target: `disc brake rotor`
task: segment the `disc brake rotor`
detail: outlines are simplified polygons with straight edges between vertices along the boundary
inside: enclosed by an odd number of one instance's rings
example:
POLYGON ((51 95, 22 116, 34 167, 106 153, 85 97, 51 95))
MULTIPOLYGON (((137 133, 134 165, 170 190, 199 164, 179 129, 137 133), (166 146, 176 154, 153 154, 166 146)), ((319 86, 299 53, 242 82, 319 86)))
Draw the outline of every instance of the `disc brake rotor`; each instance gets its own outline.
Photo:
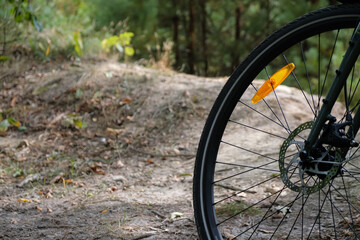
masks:
MULTIPOLYGON (((292 190, 297 192, 301 192, 305 194, 311 194, 318 191, 328 184, 338 173, 341 163, 341 155, 337 149, 335 152, 334 160, 330 163, 332 167, 326 171, 326 176, 321 178, 315 174, 309 174, 309 169, 303 167, 302 161, 300 158, 300 153, 304 147, 304 140, 300 141, 295 140, 296 137, 300 139, 299 134, 304 131, 311 129, 314 123, 315 122, 310 121, 302 124, 295 129, 283 143, 280 149, 279 157, 279 161, 280 177, 283 182, 286 186, 292 190), (296 151, 288 151, 290 146, 295 146, 296 151)), ((315 159, 315 161, 321 162, 322 160, 315 159)))

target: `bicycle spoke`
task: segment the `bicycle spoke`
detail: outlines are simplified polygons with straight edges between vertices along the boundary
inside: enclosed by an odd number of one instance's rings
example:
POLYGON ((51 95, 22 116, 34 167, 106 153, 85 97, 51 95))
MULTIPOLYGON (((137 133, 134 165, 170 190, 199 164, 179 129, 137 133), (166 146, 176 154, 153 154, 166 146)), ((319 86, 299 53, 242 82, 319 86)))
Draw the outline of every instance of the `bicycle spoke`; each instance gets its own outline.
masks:
MULTIPOLYGON (((291 132, 291 129, 290 128, 287 120, 282 107, 279 101, 278 97, 274 88, 272 89, 278 105, 282 114, 284 120, 286 124, 288 130, 291 132)), ((265 66, 265 71, 268 76, 269 79, 270 77, 270 76, 268 72, 266 67, 265 66)))
POLYGON ((312 100, 313 105, 313 109, 315 110, 314 114, 316 119, 317 116, 316 107, 311 85, 310 80, 309 74, 306 63, 306 59, 303 47, 303 41, 301 41, 300 44, 300 46, 302 58, 303 61, 306 74, 306 76, 307 80, 310 93, 312 100))
MULTIPOLYGON (((327 197, 329 201, 329 202, 334 209, 335 209, 342 219, 348 226, 357 238, 358 238, 357 233, 353 227, 349 224, 347 220, 343 215, 342 213, 341 215, 341 212, 331 199, 328 197, 327 197)), ((331 187, 333 187, 336 191, 337 189, 331 185, 333 184, 331 183, 330 183, 331 187)), ((321 191, 323 192, 322 188, 321 191)))
POLYGON ((354 65, 352 70, 351 79, 349 90, 349 94, 348 99, 349 104, 351 104, 351 100, 350 102, 351 98, 352 88, 354 80, 355 70, 355 65, 354 65))
MULTIPOLYGON (((292 71, 291 73, 297 84, 302 93, 302 94, 304 97, 307 103, 310 108, 310 109, 314 115, 315 118, 316 116, 316 115, 313 108, 312 107, 307 97, 306 96, 304 91, 300 84, 300 83, 295 74, 295 71, 292 71)), ((286 63, 289 64, 289 63, 285 55, 286 54, 282 54, 283 57, 286 63)))
MULTIPOLYGON (((291 234, 300 215, 300 214, 297 214, 297 215, 294 221, 292 226, 291 227, 289 232, 287 236, 287 240, 291 234)), ((302 203, 300 211, 300 213, 303 214, 305 204, 310 196, 311 195, 307 195, 307 197, 304 203, 303 197, 303 193, 302 195, 302 203)), ((301 230, 301 235, 303 236, 303 224, 301 230)), ((303 239, 303 237, 301 238, 303 239)))
MULTIPOLYGON (((222 199, 213 203, 213 207, 214 206, 218 204, 235 196, 242 193, 250 191, 250 189, 252 189, 260 185, 270 181, 278 177, 276 176, 270 178, 260 182, 252 186, 240 191, 235 193, 232 195, 222 199)), ((214 184, 215 186, 215 183, 214 184)))
MULTIPOLYGON (((254 170, 263 170, 268 171, 275 172, 279 173, 280 171, 278 169, 274 169, 259 167, 255 167, 247 165, 241 164, 228 163, 219 161, 215 162, 218 164, 220 164, 232 166, 247 168, 250 168, 254 170)), ((263 166, 269 165, 276 162, 277 164, 277 161, 273 161, 275 162, 269 163, 262 165, 263 166)))
MULTIPOLYGON (((324 91, 325 85, 326 84, 327 78, 331 64, 333 56, 335 49, 335 48, 339 34, 340 30, 338 30, 335 38, 332 50, 331 55, 329 59, 328 65, 327 67, 325 76, 323 84, 321 90, 320 95, 321 97, 324 91)), ((319 64, 320 66, 320 61, 319 64)), ((319 49, 320 50, 320 46, 319 49)), ((320 53, 320 51, 318 52, 320 53)))
MULTIPOLYGON (((280 123, 283 128, 289 133, 291 132, 290 128, 288 126, 286 127, 282 122, 279 117, 278 117, 274 111, 269 105, 265 99, 262 99, 262 100, 266 105, 268 108, 280 123)), ((252 87, 255 89, 255 93, 258 90, 251 82, 252 87)))
MULTIPOLYGON (((334 231, 335 237, 335 239, 337 239, 336 226, 334 213, 334 209, 332 203, 331 205, 330 203, 331 208, 331 212, 333 224, 334 231)), ((328 189, 330 200, 331 204, 333 201, 332 200, 332 196, 330 188, 331 188, 331 183, 329 186, 329 191, 328 189)))
POLYGON ((266 133, 266 134, 274 136, 285 140, 287 138, 271 133, 257 128, 244 124, 243 124, 239 122, 233 120, 229 120, 229 122, 242 126, 248 128, 264 133, 266 133))
MULTIPOLYGON (((359 80, 358 80, 354 90, 351 96, 349 103, 351 103, 355 95, 355 94, 360 82, 360 77, 359 80)), ((352 110, 353 112, 355 108, 352 108, 352 110)))
POLYGON ((213 184, 215 184, 222 181, 227 180, 231 178, 233 178, 237 176, 241 175, 245 173, 247 173, 254 170, 257 170, 263 167, 271 164, 275 162, 275 161, 273 162, 269 162, 271 163, 264 164, 258 167, 251 167, 251 169, 249 170, 244 171, 230 176, 214 181, 213 184))
MULTIPOLYGON (((300 192, 295 199, 291 202, 287 204, 278 210, 280 211, 284 209, 287 209, 292 207, 293 205, 300 197, 299 198, 300 192)), ((251 229, 260 224, 261 223, 258 223, 254 224, 241 233, 234 237, 236 238, 240 236, 251 229)), ((273 213, 265 217, 262 222, 266 220, 276 214, 276 212, 273 213)), ((279 193, 281 191, 280 189, 279 193)))
POLYGON ((259 114, 270 121, 274 123, 283 128, 289 133, 288 128, 287 130, 285 126, 284 128, 284 125, 277 122, 272 119, 264 114, 260 112, 254 108, 243 102, 243 101, 240 100, 238 101, 244 105, 249 108, 256 113, 259 114))
POLYGON ((277 161, 277 159, 273 158, 270 157, 260 153, 258 153, 254 151, 238 146, 228 142, 226 142, 222 140, 221 139, 221 143, 223 143, 227 145, 231 146, 235 148, 240 149, 253 154, 256 155, 269 159, 275 161, 277 161))
POLYGON ((318 34, 318 96, 317 113, 320 109, 320 105, 321 93, 322 95, 320 88, 321 90, 321 72, 320 70, 321 66, 320 62, 321 64, 321 57, 320 44, 321 46, 320 34, 318 34))
POLYGON ((348 203, 349 211, 350 216, 352 224, 354 222, 353 215, 351 209, 348 191, 347 190, 343 176, 341 176, 341 178, 344 189, 347 203, 348 203))

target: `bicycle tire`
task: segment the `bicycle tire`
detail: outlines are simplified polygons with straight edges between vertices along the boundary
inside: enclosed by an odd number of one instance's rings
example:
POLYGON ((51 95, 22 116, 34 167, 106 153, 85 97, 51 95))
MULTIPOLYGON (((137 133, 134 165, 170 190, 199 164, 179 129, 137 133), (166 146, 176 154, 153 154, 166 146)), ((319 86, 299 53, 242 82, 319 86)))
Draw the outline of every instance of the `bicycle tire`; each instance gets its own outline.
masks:
MULTIPOLYGON (((337 40, 340 31, 345 31, 345 37, 357 24, 360 17, 360 4, 345 4, 330 7, 313 12, 295 20, 271 35, 252 52, 233 73, 221 91, 213 106, 207 120, 199 143, 194 172, 193 195, 194 213, 198 232, 200 239, 289 239, 316 239, 326 236, 344 239, 359 238, 355 223, 358 219, 356 214, 360 214, 350 201, 344 182, 345 192, 334 187, 334 181, 344 181, 344 175, 329 178, 325 183, 321 175, 315 176, 316 180, 309 179, 306 183, 312 181, 313 186, 305 185, 309 193, 299 193, 297 197, 290 196, 292 204, 279 210, 273 209, 282 205, 277 202, 281 197, 286 204, 286 198, 281 195, 285 192, 290 195, 294 192, 288 184, 278 190, 280 183, 285 181, 277 176, 265 180, 274 182, 276 194, 271 196, 270 207, 255 206, 248 200, 257 195, 251 189, 264 185, 263 179, 252 186, 243 186, 247 177, 251 181, 257 180, 248 176, 241 178, 245 168, 253 169, 246 172, 253 171, 252 176, 271 172, 262 165, 250 166, 244 159, 253 154, 259 158, 269 157, 265 152, 253 150, 253 143, 250 148, 247 143, 252 133, 247 131, 262 132, 275 138, 279 137, 278 132, 264 131, 255 126, 248 125, 249 120, 245 120, 246 124, 231 119, 232 115, 239 119, 246 119, 243 115, 252 116, 249 111, 259 116, 263 113, 251 105, 248 91, 256 92, 259 83, 256 78, 264 75, 264 68, 268 77, 267 66, 277 66, 278 59, 288 60, 282 54, 286 52, 290 52, 299 47, 303 55, 298 57, 304 61, 305 74, 309 75, 306 64, 306 52, 301 45, 318 39, 324 34, 336 35, 337 40), (338 213, 334 214, 338 206, 332 196, 335 191, 340 191, 347 197, 339 201, 348 208, 347 218, 338 213), (234 143, 226 142, 223 137, 236 132, 234 123, 244 129, 234 143), (230 209, 234 214, 227 213, 227 207, 240 202, 243 206, 239 209, 230 209), (223 167, 224 163, 218 160, 224 155, 228 153, 228 157, 227 168, 223 167), (236 186, 216 184, 220 181, 225 181, 231 179, 236 186), (219 207, 219 200, 217 194, 221 196, 221 204, 229 200, 230 204, 219 207), (226 171, 234 171, 235 167, 240 172, 227 175, 221 175, 226 171), (222 214, 229 214, 232 218, 227 226, 225 220, 229 217, 222 214), (310 198, 319 198, 319 204, 314 200, 306 201, 310 198), (333 214, 327 214, 323 213, 325 207, 333 214), (299 208, 294 208, 298 201, 302 201, 299 208), (236 154, 229 148, 234 148, 240 152, 236 154), (273 225, 264 221, 279 222, 273 225), (318 204, 318 210, 313 212, 311 208, 315 208, 318 204), (279 220, 274 219, 276 215, 280 215, 279 220), (308 226, 304 227, 304 222, 309 222, 308 226), (330 222, 331 227, 323 226, 330 222), (347 225, 340 229, 339 224, 347 225), (257 222, 251 226, 250 221, 257 222), (293 213, 288 212, 294 207, 293 213), (245 105, 245 100, 250 103, 245 105), (311 210, 306 212, 306 207, 311 210)), ((291 129, 281 136, 284 140, 277 147, 276 153, 280 155, 280 146, 293 141, 311 127, 311 123, 316 117, 316 111, 315 107, 320 108, 324 87, 319 76, 318 95, 311 93, 312 97, 318 98, 317 103, 311 104, 311 99, 300 105, 309 105, 310 111, 308 123, 303 119, 306 114, 294 117, 288 120, 297 121, 291 129), (290 138, 291 133, 298 129, 298 134, 290 138), (302 118, 298 121, 294 118, 302 118)), ((281 129, 287 120, 282 112, 287 110, 280 107, 276 110, 270 110, 268 115, 263 114, 261 122, 267 120, 277 123, 281 129), (274 117, 272 111, 279 111, 279 116, 274 117), (283 115, 285 120, 279 120, 283 115)), ((322 63, 320 59, 317 67, 322 77, 326 71, 325 81, 329 75, 330 64, 325 68, 321 67, 322 63)), ((349 99, 355 95, 351 91, 351 87, 356 93, 354 75, 353 75, 349 95, 344 98, 349 99)), ((326 154, 328 158, 339 159, 333 151, 327 150, 326 154)), ((309 94, 300 87, 301 91, 295 92, 307 98, 309 94)), ((264 146, 260 142, 258 149, 267 148, 271 145, 270 141, 264 146)), ((279 173, 279 167, 274 165, 272 171, 279 173)), ((335 45, 330 58, 325 60, 333 61, 335 45)), ((278 165, 279 158, 271 156, 278 165)), ((319 40, 318 53, 322 54, 319 40)), ((292 175, 284 178, 291 182, 292 175)), ((262 203, 268 201, 267 197, 263 197, 262 203)), ((279 103, 278 96, 272 98, 279 103)), ((293 172, 300 171, 295 166, 293 172)), ((312 78, 308 77, 310 86, 312 78)), ((268 105, 263 99, 263 105, 268 105)), ((357 104, 352 108, 358 108, 357 104)), ((327 149, 333 149, 330 145, 327 149)))

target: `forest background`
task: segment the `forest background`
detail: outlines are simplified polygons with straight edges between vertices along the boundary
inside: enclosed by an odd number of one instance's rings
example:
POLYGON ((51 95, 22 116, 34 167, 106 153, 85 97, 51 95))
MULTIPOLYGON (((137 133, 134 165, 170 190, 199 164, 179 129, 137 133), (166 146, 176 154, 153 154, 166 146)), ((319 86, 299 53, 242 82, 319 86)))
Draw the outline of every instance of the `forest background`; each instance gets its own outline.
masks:
MULTIPOLYGON (((46 236, 50 239, 133 239, 195 239, 197 235, 192 210, 192 175, 197 144, 207 115, 227 77, 213 78, 208 77, 229 76, 237 65, 268 35, 290 21, 312 10, 336 4, 334 0, 117 0, 0 0, 0 220, 0 239, 42 239, 46 236)), ((334 74, 348 45, 348 36, 332 31, 321 36, 321 47, 317 36, 304 43, 304 56, 292 50, 285 54, 295 63, 302 62, 302 56, 307 58, 307 73, 301 66, 295 70, 299 81, 316 81, 326 78, 327 71, 318 71, 323 68, 334 74)), ((284 63, 274 62, 266 68, 272 73, 283 67, 284 63)), ((311 91, 318 92, 316 86, 311 91)))
POLYGON ((25 56, 30 56, 43 61, 66 59, 78 60, 82 58, 93 58, 108 57, 111 52, 122 61, 133 61, 146 66, 164 68, 171 68, 177 71, 204 76, 220 76, 229 75, 245 56, 269 34, 291 20, 312 10, 337 3, 333 0, 230 0, 226 1, 210 0, 115 0, 108 1, 96 0, 0 0, 0 61, 7 61, 21 58, 25 56))

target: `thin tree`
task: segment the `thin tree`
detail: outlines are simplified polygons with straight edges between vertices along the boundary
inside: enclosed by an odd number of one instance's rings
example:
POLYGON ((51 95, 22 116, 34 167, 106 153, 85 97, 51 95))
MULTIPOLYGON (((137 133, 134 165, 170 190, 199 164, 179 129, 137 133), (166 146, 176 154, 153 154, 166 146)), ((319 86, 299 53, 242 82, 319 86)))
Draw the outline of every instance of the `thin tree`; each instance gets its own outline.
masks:
POLYGON ((195 48, 196 39, 195 30, 195 4, 194 0, 189 0, 188 12, 189 14, 189 21, 188 48, 187 46, 188 54, 188 62, 189 72, 190 74, 194 74, 195 72, 195 66, 194 68, 195 62, 195 52, 194 54, 195 48))

